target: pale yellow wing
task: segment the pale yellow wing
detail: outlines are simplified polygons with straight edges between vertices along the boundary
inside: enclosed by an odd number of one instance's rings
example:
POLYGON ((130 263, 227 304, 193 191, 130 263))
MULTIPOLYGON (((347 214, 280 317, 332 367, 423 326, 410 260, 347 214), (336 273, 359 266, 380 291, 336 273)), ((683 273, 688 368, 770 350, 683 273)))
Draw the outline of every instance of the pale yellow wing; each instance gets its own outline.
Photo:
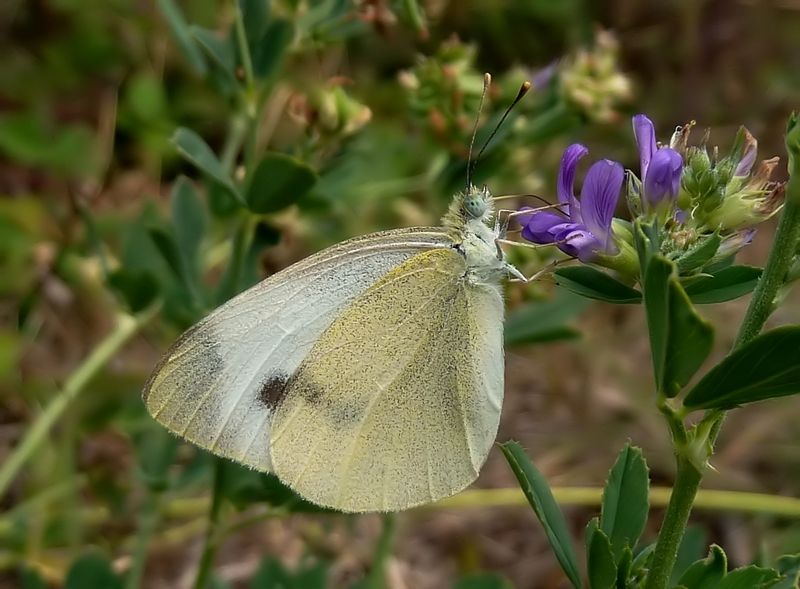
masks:
POLYGON ((449 248, 451 243, 441 228, 412 228, 372 234, 347 241, 320 252, 272 276, 222 305, 189 330, 169 349, 146 384, 143 395, 147 410, 165 427, 207 450, 263 471, 270 471, 269 434, 274 408, 282 394, 282 386, 291 377, 318 337, 347 306, 383 275, 416 254, 434 248, 449 248))
POLYGON ((498 284, 475 284, 468 278, 463 257, 452 249, 421 252, 387 274, 350 305, 320 337, 285 388, 286 393, 275 414, 270 438, 274 473, 303 496, 316 503, 349 512, 400 510, 451 495, 469 485, 477 476, 496 436, 503 391, 502 322, 504 305, 498 284))

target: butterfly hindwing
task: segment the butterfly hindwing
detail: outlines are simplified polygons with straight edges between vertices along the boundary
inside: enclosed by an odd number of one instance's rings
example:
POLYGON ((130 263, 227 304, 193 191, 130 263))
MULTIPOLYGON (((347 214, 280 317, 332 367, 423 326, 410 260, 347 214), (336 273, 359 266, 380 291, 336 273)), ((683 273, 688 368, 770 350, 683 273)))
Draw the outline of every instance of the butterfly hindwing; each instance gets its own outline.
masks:
POLYGON ((207 450, 263 471, 273 469, 269 452, 269 434, 274 410, 285 394, 285 385, 319 337, 345 308, 385 274, 418 253, 435 248, 448 248, 451 242, 441 228, 415 228, 378 233, 343 242, 306 259, 272 276, 221 306, 188 331, 171 347, 146 384, 143 396, 148 410, 165 427, 207 450))
POLYGON ((347 307, 319 338, 288 383, 272 423, 271 448, 274 472, 310 501, 345 511, 394 511, 449 496, 470 484, 477 476, 496 435, 503 392, 502 326, 503 302, 498 285, 469 281, 464 257, 452 249, 438 249, 417 254, 385 275, 347 307))

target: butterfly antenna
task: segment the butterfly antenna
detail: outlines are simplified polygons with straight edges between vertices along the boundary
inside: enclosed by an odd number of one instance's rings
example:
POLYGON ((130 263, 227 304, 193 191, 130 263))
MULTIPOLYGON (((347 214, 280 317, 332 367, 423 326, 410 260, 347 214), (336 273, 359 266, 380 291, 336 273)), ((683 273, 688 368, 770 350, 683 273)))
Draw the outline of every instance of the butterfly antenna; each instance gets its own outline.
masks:
POLYGON ((491 142, 513 109, 528 92, 531 89, 532 85, 530 81, 524 81, 521 86, 516 97, 513 101, 507 108, 500 120, 488 138, 484 143, 476 158, 472 168, 476 166, 485 150, 491 142))
POLYGON ((480 118, 486 94, 491 83, 491 74, 484 73, 483 87, 480 99, 478 110, 473 128, 469 147, 467 165, 466 191, 468 193, 471 187, 472 175, 474 168, 472 160, 472 154, 480 118))

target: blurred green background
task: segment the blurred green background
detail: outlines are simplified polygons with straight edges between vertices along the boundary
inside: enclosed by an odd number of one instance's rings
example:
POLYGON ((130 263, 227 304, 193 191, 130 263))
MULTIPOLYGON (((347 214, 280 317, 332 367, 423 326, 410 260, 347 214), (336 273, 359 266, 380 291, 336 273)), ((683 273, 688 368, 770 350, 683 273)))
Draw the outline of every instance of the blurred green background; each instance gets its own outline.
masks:
MULTIPOLYGON (((56 420, 7 484, 0 502, 0 587, 191 587, 204 549, 212 483, 223 481, 212 581, 217 587, 560 588, 560 572, 529 509, 490 505, 415 510, 389 523, 376 516, 350 517, 316 513, 273 480, 220 462, 167 436, 147 415, 139 398, 142 384, 169 342, 208 310, 250 284, 331 243, 376 229, 435 223, 464 181, 466 153, 485 70, 495 76, 478 136, 480 144, 525 79, 536 85, 490 145, 475 177, 498 194, 534 193, 552 199, 557 161, 568 142, 582 141, 596 158, 609 157, 638 168, 629 116, 646 111, 665 140, 677 125, 694 119, 718 144, 727 146, 742 123, 758 137, 761 156, 781 155, 787 113, 800 105, 800 2, 777 1, 489 0, 272 0, 4 0, 0 5, 0 450, 6 468, 36 419, 60 402, 56 420), (237 5, 243 17, 237 38, 237 5)), ((544 282, 508 288, 507 400, 498 440, 519 439, 552 484, 599 487, 621 443, 628 437, 645 448, 654 484, 670 484, 670 443, 650 400, 649 361, 641 308, 587 305, 544 282)), ((800 493, 800 405, 791 399, 760 405, 730 418, 705 487, 796 496, 800 493)), ((685 550, 690 561, 711 541, 723 543, 736 564, 800 549, 800 525, 792 518, 699 510, 685 550)), ((734 302, 702 308, 719 326, 717 359, 728 349, 744 305, 734 302)), ((513 475, 494 451, 476 486, 486 488, 513 487, 513 475)), ((771 229, 764 227, 744 257, 762 265, 771 229)), ((548 256, 513 251, 514 261, 532 274, 548 256)), ((800 322, 797 296, 774 316, 775 323, 800 322)), ((571 507, 576 537, 593 506, 571 507)))

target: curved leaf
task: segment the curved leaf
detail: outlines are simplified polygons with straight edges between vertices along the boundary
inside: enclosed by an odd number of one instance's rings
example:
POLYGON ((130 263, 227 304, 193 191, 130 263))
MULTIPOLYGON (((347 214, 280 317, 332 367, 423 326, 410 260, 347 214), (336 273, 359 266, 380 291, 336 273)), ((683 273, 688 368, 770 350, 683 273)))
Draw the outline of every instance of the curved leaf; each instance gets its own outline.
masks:
POLYGON ((800 393, 800 326, 786 326, 763 333, 733 352, 708 372, 686 396, 684 405, 692 409, 705 409, 712 408, 727 409, 747 403, 800 393))
POLYGON ((659 254, 649 260, 644 281, 644 296, 657 390, 668 397, 674 397, 688 382, 710 353, 713 342, 713 326, 697 314, 684 290, 678 282, 674 264, 659 254))
POLYGON ((723 550, 717 545, 712 545, 706 558, 697 561, 690 565, 680 578, 678 584, 686 587, 689 589, 715 589, 727 572, 727 558, 723 550))
POLYGON ((305 196, 317 182, 318 177, 315 171, 306 164, 288 155, 277 153, 268 153, 259 163, 254 172, 246 193, 246 201, 251 211, 261 214, 272 213, 291 205, 305 196))
POLYGON ((649 509, 648 493, 649 483, 648 469, 640 449, 625 444, 610 472, 603 494, 600 523, 602 530, 609 538, 615 560, 619 561, 626 546, 634 549, 645 527, 649 509))
POLYGON ((554 273, 556 283, 569 290, 588 298, 618 304, 637 304, 641 302, 642 296, 640 292, 619 281, 608 274, 590 266, 574 266, 557 269, 554 273))
POLYGON ((532 464, 519 443, 512 441, 499 444, 528 501, 542 525, 553 550, 562 568, 574 587, 581 589, 581 579, 574 550, 569 532, 563 515, 553 496, 545 478, 532 464))
POLYGON ((550 300, 544 301, 533 301, 525 304, 511 312, 506 321, 504 337, 506 345, 519 345, 574 338, 579 336, 579 332, 567 324, 578 315, 587 307, 588 302, 585 298, 563 289, 557 289, 550 300))
POLYGON ((692 302, 698 304, 711 304, 724 302, 736 299, 751 292, 755 287, 762 272, 761 268, 746 266, 729 266, 709 276, 701 276, 685 286, 685 290, 692 302))
POLYGON ((589 585, 591 589, 611 589, 616 585, 617 577, 617 567, 609 539, 603 531, 597 527, 597 520, 593 519, 587 528, 587 564, 589 585))
POLYGON ((171 140, 182 156, 203 172, 211 177, 227 189, 243 204, 244 200, 220 161, 205 141, 194 131, 185 127, 181 127, 176 130, 171 140))

